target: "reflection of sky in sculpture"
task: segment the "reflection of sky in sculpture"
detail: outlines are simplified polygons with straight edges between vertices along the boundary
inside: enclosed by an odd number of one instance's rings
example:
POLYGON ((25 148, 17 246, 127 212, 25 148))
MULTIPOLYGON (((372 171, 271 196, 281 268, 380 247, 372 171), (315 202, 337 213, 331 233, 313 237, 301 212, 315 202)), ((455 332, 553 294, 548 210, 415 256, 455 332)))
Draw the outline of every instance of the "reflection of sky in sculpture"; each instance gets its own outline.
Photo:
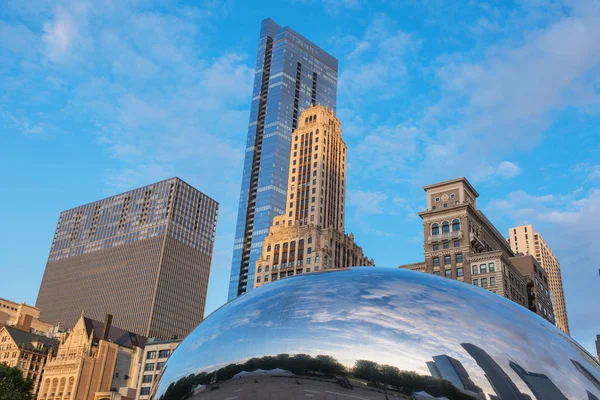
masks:
POLYGON ((483 372, 472 357, 461 347, 461 343, 471 343, 485 350, 504 370, 522 392, 534 397, 525 384, 509 366, 510 359, 528 371, 545 374, 553 381, 568 399, 587 398, 586 389, 599 397, 600 393, 574 366, 570 359, 579 361, 600 379, 599 366, 592 366, 556 328, 525 308, 482 289, 456 281, 411 271, 379 268, 356 268, 349 270, 315 273, 274 282, 244 295, 222 307, 206 319, 178 348, 169 361, 157 393, 161 394, 171 382, 192 373, 209 372, 231 363, 242 363, 250 358, 268 355, 305 353, 314 356, 321 354, 331 355, 347 367, 352 367, 357 359, 367 359, 429 376, 426 361, 432 361, 432 356, 444 354, 459 360, 475 383, 487 393, 494 393, 483 372))

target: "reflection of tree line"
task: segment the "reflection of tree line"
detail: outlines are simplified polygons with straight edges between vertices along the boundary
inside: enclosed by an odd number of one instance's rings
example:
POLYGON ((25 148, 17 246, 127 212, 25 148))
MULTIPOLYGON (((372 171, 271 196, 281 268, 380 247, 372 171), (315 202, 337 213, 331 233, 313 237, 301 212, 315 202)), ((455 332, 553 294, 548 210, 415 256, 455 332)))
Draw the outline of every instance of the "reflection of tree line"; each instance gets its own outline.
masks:
POLYGON ((310 375, 330 377, 338 375, 352 377, 368 381, 369 385, 382 388, 393 388, 403 393, 410 394, 416 391, 424 391, 435 396, 445 396, 452 400, 470 400, 474 398, 463 393, 448 381, 401 370, 389 365, 382 365, 372 361, 364 360, 357 360, 352 368, 348 369, 331 356, 325 355, 319 355, 315 357, 305 354, 299 354, 292 356, 285 354, 281 354, 274 356, 267 356, 259 358, 252 358, 242 364, 231 364, 209 373, 205 372, 190 375, 170 384, 159 400, 180 400, 189 396, 193 388, 198 385, 204 385, 216 382, 229 380, 242 371, 254 371, 258 369, 269 370, 277 368, 283 369, 298 375, 310 375))

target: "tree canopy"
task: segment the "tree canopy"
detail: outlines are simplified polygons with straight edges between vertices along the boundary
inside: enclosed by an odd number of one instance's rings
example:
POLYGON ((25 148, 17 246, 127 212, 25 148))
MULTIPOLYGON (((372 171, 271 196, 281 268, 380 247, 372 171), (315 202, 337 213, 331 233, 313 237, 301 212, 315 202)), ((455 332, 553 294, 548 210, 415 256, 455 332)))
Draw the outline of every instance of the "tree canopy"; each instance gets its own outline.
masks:
POLYGON ((10 367, 4 364, 0 363, 0 400, 33 400, 33 395, 32 391, 33 387, 33 380, 24 378, 21 371, 15 367, 10 367))

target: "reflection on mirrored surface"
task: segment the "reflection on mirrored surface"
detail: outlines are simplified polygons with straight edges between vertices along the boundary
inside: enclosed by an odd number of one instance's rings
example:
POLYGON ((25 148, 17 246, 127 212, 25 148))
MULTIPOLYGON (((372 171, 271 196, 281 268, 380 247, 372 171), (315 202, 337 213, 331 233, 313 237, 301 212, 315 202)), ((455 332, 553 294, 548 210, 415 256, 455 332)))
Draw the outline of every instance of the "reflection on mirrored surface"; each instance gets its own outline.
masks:
POLYGON ((575 342, 546 321, 528 310, 488 291, 461 282, 412 271, 383 268, 353 268, 346 270, 308 274, 271 283, 238 298, 213 313, 184 340, 171 357, 155 389, 154 400, 207 399, 363 399, 422 398, 526 400, 600 399, 600 364, 575 342))

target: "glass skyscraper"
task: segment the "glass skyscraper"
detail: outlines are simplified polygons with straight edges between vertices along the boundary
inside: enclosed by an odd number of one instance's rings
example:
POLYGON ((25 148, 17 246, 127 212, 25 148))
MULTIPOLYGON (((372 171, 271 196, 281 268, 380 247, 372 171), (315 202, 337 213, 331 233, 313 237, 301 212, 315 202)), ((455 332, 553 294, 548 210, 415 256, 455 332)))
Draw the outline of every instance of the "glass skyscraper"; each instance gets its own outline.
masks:
POLYGON ((269 18, 262 21, 259 43, 243 173, 228 298, 230 300, 252 289, 254 278, 254 265, 261 253, 263 239, 267 234, 273 218, 284 213, 288 181, 288 171, 292 131, 297 127, 298 118, 302 110, 310 106, 320 104, 335 110, 336 102, 338 63, 336 59, 289 27, 281 27, 269 18))

